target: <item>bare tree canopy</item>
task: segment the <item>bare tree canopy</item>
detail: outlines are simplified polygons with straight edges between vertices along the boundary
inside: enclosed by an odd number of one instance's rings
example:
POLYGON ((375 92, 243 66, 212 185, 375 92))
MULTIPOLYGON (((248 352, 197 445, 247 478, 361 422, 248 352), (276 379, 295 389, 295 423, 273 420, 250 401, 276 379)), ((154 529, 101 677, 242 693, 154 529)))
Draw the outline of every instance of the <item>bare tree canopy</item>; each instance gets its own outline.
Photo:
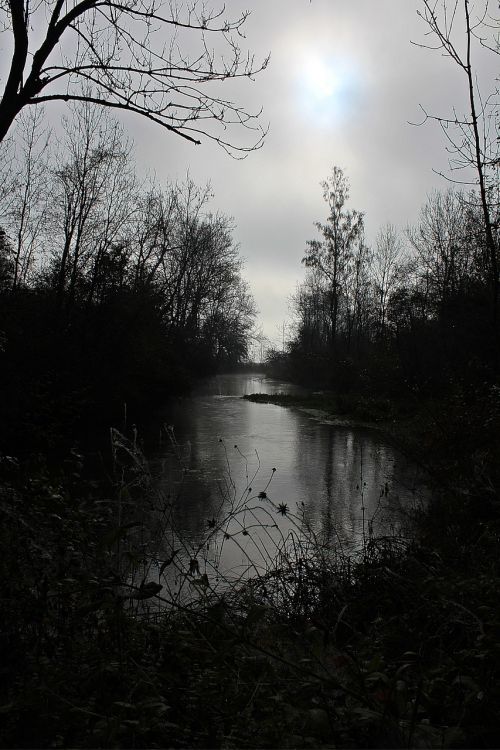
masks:
POLYGON ((197 0, 39 0, 0 0, 0 29, 11 38, 3 44, 10 57, 0 105, 0 142, 4 139, 17 115, 25 106, 54 101, 89 101, 108 108, 135 112, 198 145, 201 134, 210 138, 229 152, 240 154, 261 146, 265 132, 259 121, 260 112, 251 113, 233 101, 220 96, 222 82, 242 78, 250 79, 267 66, 267 59, 257 63, 251 54, 243 51, 240 46, 248 11, 235 18, 229 18, 224 5, 217 9, 197 0), (234 143, 233 125, 251 130, 251 142, 243 145, 234 143))
POLYGON ((422 0, 422 10, 417 12, 427 26, 431 42, 421 46, 437 50, 450 59, 465 74, 467 114, 460 116, 455 110, 452 117, 447 118, 425 115, 426 119, 434 119, 439 123, 448 142, 452 169, 472 169, 476 173, 474 182, 478 185, 484 224, 484 232, 489 255, 493 321, 496 328, 500 290, 498 249, 495 235, 496 227, 493 218, 497 202, 499 152, 498 123, 499 95, 497 78, 494 90, 486 99, 481 90, 474 54, 480 48, 488 50, 496 55, 500 55, 500 18, 493 13, 491 0, 481 0, 475 4, 467 0, 422 0))

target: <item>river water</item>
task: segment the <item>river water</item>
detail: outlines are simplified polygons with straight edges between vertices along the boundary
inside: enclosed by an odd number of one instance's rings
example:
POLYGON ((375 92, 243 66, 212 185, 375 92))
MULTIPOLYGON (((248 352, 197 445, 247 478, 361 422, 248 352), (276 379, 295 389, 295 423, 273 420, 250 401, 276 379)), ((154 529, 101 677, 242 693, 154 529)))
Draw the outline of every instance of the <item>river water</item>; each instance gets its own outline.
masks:
MULTIPOLYGON (((240 397, 246 393, 296 393, 298 387, 266 378, 260 374, 218 375, 202 383, 191 397, 180 400, 166 414, 170 436, 156 456, 161 468, 161 489, 172 509, 162 543, 157 549, 158 565, 177 548, 178 571, 191 564, 192 575, 244 577, 268 569, 285 545, 303 535, 348 550, 358 549, 372 535, 388 535, 401 533, 412 509, 426 500, 426 490, 422 473, 378 431, 364 427, 333 424, 298 409, 250 402, 240 397)), ((170 566, 163 571, 164 576, 175 570, 170 566)))

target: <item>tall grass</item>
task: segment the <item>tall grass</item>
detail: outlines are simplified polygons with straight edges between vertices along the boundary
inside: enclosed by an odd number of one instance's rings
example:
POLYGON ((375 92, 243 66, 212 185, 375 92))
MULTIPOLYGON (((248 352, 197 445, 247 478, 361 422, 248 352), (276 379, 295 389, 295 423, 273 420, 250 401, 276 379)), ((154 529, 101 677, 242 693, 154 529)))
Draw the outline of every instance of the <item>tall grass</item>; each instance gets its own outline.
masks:
MULTIPOLYGON (((175 513, 186 487, 166 488, 142 454, 135 436, 111 431, 112 460, 108 477, 97 482, 84 477, 84 457, 73 454, 58 477, 41 463, 24 467, 4 457, 1 462, 0 514, 2 602, 0 708, 0 744, 5 747, 428 747, 495 746, 498 734, 495 718, 499 692, 496 628, 499 622, 495 571, 488 574, 477 553, 474 571, 400 535, 374 536, 371 518, 365 518, 363 540, 355 555, 340 543, 327 542, 307 523, 307 514, 273 498, 273 472, 262 478, 258 457, 252 462, 233 449, 245 465, 245 487, 237 487, 230 474, 220 486, 220 501, 198 538, 185 538, 175 513), (238 553, 238 566, 226 563, 238 553)), ((182 451, 170 429, 168 439, 182 461, 182 451)), ((360 476, 360 500, 363 504, 364 482, 360 476)))

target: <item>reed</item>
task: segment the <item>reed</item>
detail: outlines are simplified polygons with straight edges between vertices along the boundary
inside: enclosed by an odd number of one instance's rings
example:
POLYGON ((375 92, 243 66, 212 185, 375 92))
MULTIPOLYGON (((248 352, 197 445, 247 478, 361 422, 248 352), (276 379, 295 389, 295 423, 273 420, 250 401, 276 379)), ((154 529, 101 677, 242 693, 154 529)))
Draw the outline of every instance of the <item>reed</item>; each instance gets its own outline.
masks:
MULTIPOLYGON (((245 466, 245 486, 239 488, 229 474, 221 485, 218 507, 196 540, 185 538, 177 522, 176 509, 187 486, 168 487, 141 452, 137 435, 127 436, 112 430, 109 475, 95 482, 84 475, 85 458, 73 453, 58 477, 41 462, 24 467, 5 457, 1 459, 0 525, 2 600, 0 707, 0 744, 5 747, 400 747, 493 747, 499 742, 496 715, 500 689, 497 634, 499 619, 497 594, 500 570, 491 564, 498 534, 491 525, 483 529, 482 541, 462 556, 448 546, 426 546, 401 534, 375 537, 371 518, 366 518, 362 544, 353 552, 338 540, 325 542, 308 523, 306 508, 291 508, 273 493, 274 472, 262 478, 258 459, 221 444, 221 451, 232 452, 245 466), (223 564, 230 548, 242 557, 238 568, 223 564)), ((165 435, 182 463, 184 454, 171 429, 165 435)))

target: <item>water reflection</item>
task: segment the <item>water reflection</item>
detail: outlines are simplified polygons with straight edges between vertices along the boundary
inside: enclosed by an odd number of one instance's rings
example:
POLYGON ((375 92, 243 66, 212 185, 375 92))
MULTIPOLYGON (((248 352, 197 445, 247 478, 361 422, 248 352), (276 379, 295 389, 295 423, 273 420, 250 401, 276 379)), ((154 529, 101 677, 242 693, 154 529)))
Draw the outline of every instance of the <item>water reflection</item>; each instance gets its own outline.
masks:
POLYGON ((236 374, 226 374, 218 375, 203 380, 199 385, 194 392, 193 396, 238 396, 249 395, 255 393, 264 393, 268 394, 281 393, 300 393, 305 390, 300 387, 286 382, 268 378, 262 373, 248 373, 244 374, 238 373, 236 374))
POLYGON ((252 497, 252 511, 232 519, 224 541, 221 562, 226 569, 242 569, 249 563, 245 552, 268 542, 284 539, 293 526, 291 519, 276 512, 280 504, 305 517, 322 540, 352 548, 360 544, 364 535, 389 533, 400 527, 405 510, 423 498, 422 478, 414 467, 376 431, 322 423, 301 411, 269 404, 257 404, 241 399, 241 395, 253 392, 291 392, 293 386, 268 380, 259 375, 240 374, 214 378, 203 384, 191 398, 180 400, 167 415, 173 431, 171 444, 165 447, 161 456, 164 469, 164 486, 174 499, 176 533, 196 545, 202 545, 210 522, 247 497, 252 497), (258 499, 258 494, 264 492, 275 506, 258 499), (259 522, 266 525, 265 533, 259 535, 255 529, 259 522), (269 532, 274 523, 278 528, 269 532))

